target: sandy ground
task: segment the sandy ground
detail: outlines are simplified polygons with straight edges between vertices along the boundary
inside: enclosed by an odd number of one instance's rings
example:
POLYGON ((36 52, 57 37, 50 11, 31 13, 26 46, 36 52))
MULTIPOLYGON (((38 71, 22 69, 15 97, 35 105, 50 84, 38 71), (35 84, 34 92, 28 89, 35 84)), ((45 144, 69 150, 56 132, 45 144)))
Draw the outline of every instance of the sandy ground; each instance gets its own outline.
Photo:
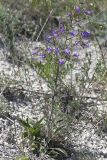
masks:
MULTIPOLYGON (((37 75, 34 70, 27 65, 24 65, 24 67, 18 67, 17 65, 13 65, 7 61, 6 56, 7 52, 2 46, 0 50, 0 81, 1 91, 0 95, 1 111, 6 110, 11 113, 11 117, 4 116, 0 113, 0 160, 8 160, 6 159, 12 160, 16 157, 23 154, 23 152, 29 153, 27 149, 23 150, 23 147, 19 147, 22 145, 21 139, 22 129, 18 123, 17 120, 18 117, 29 117, 34 119, 42 117, 42 112, 41 112, 43 100, 41 96, 37 96, 35 92, 39 91, 47 93, 49 91, 47 86, 43 80, 39 79, 37 75), (6 87, 10 86, 14 89, 14 93, 18 94, 18 91, 16 89, 16 85, 19 89, 23 85, 23 94, 18 97, 17 100, 15 98, 11 99, 11 95, 6 97, 2 95, 3 91, 7 88, 6 87), (41 105, 40 103, 41 100, 41 105)), ((75 151, 68 160, 106 160, 107 158, 107 129, 104 125, 103 119, 106 113, 106 102, 105 104, 98 100, 96 100, 94 105, 85 107, 81 110, 81 114, 80 118, 73 121, 73 125, 69 126, 68 131, 69 135, 67 141, 72 145, 75 151)), ((90 68, 88 74, 89 78, 91 79, 93 75, 96 64, 99 57, 98 51, 99 52, 98 48, 92 47, 88 50, 91 54, 91 61, 90 68)), ((82 74, 78 69, 77 65, 73 75, 69 75, 66 79, 66 83, 70 83, 72 76, 74 84, 75 86, 75 73, 82 74)), ((78 67, 82 66, 85 59, 85 52, 81 54, 81 65, 78 67)), ((29 55, 26 55, 30 57, 29 50, 29 44, 26 53, 29 55)), ((95 96, 95 92, 93 91, 93 96, 95 96)), ((21 43, 20 50, 23 46, 21 43)), ((32 159, 37 160, 34 156, 32 159)), ((77 92, 78 90, 78 84, 77 86, 77 92)), ((88 95, 89 97, 92 93, 88 95)), ((8 94, 12 94, 12 92, 8 94)))

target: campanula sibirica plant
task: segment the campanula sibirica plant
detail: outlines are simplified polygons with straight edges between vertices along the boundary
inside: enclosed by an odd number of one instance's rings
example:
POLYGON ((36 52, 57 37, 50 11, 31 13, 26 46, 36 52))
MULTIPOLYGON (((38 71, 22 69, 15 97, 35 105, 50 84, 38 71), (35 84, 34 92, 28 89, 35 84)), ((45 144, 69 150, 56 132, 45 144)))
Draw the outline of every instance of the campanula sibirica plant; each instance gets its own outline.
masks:
MULTIPOLYGON (((7 77, 6 80, 6 86, 9 85, 9 90, 14 92, 13 95, 16 99, 15 93, 18 92, 18 102, 19 107, 23 108, 26 112, 26 107, 20 107, 29 104, 31 114, 23 115, 19 115, 16 120, 23 126, 24 126, 23 141, 17 141, 20 149, 23 156, 27 149, 28 158, 19 158, 20 160, 25 159, 35 159, 41 155, 40 159, 54 159, 58 160, 71 158, 64 152, 64 149, 69 148, 69 139, 71 142, 72 132, 73 130, 78 129, 78 125, 74 126, 75 123, 80 124, 79 120, 83 122, 87 116, 87 105, 87 101, 90 107, 94 104, 90 101, 96 101, 94 96, 94 100, 89 97, 90 93, 98 91, 97 103, 101 100, 99 94, 100 87, 96 85, 98 81, 102 89, 102 84, 107 82, 106 66, 100 59, 101 54, 96 58, 96 62, 93 61, 96 52, 91 50, 94 46, 92 39, 94 39, 94 29, 89 26, 90 20, 92 21, 96 16, 92 17, 95 12, 93 9, 95 6, 88 4, 88 0, 83 2, 72 0, 73 4, 72 5, 71 0, 63 0, 59 1, 51 0, 28 0, 33 6, 29 8, 27 0, 24 10, 21 14, 23 17, 22 19, 19 13, 19 17, 16 21, 16 13, 18 8, 14 10, 14 6, 12 1, 11 7, 13 8, 14 15, 11 19, 11 12, 9 15, 3 18, 2 11, 0 15, 1 29, 7 38, 6 40, 10 47, 10 51, 13 51, 12 58, 16 58, 19 52, 15 52, 14 45, 15 39, 23 35, 25 46, 26 47, 25 37, 27 36, 32 44, 35 45, 31 52, 28 57, 26 52, 23 57, 15 60, 22 62, 22 66, 13 69, 17 70, 19 75, 21 70, 27 75, 23 76, 21 73, 22 80, 21 84, 24 88, 20 87, 19 80, 15 80, 15 83, 7 83, 7 77), (29 116, 32 116, 32 109, 33 111, 33 120, 32 122, 29 116), (26 24, 27 19, 31 27, 31 29, 26 24), (93 62, 94 64, 94 73, 92 73, 93 62), (20 26, 21 31, 17 33, 19 29, 16 29, 20 26), (14 89, 13 91, 14 85, 20 89, 14 89), (25 19, 26 9, 28 15, 25 19), (34 13, 28 14, 32 9, 34 13), (22 100, 24 105, 19 104, 22 100), (34 157, 30 154, 32 150, 34 157), (23 117, 23 121, 18 117, 23 117), (64 5, 69 2, 70 5, 64 5), (24 93, 24 102, 23 99, 23 91, 24 93), (63 13, 59 12, 63 9, 63 13), (63 154, 67 155, 63 158, 63 154), (68 12, 64 13, 66 9, 68 12), (31 18, 32 22, 28 20, 31 18), (27 116, 29 117, 25 120, 24 120, 27 116), (36 79, 35 79, 34 75, 36 75, 36 79), (95 91, 93 88, 95 85, 95 91), (34 82, 37 80, 37 83, 34 82)), ((8 120, 8 116, 10 117, 10 121, 12 117, 7 114, 5 115, 6 121, 8 120)), ((12 135, 12 144, 13 142, 13 137, 18 135, 12 135)), ((0 88, 4 87, 4 81, 0 88)), ((14 75, 13 76, 17 77, 16 71, 14 75)), ((95 48, 97 51, 97 46, 95 43, 95 48)), ((2 95, 6 100, 6 96, 2 95)), ((12 103, 8 103, 8 105, 12 105, 12 103)), ((14 123, 14 119, 12 119, 12 123, 14 123)), ((93 121, 89 119, 89 123, 93 121)), ((93 111, 93 106, 92 109, 88 111, 93 111)), ((13 81, 14 78, 10 77, 13 81)), ((20 55, 23 55, 22 51, 20 55)), ((71 156, 71 152, 68 154, 71 156)))
POLYGON ((43 78, 51 91, 51 93, 48 98, 48 93, 45 99, 44 97, 46 103, 43 107, 43 110, 47 110, 44 112, 46 119, 47 117, 47 125, 48 123, 47 131, 49 139, 50 140, 52 136, 52 129, 55 124, 56 119, 57 115, 63 119, 63 115, 65 114, 69 114, 70 112, 70 118, 73 111, 75 115, 75 112, 76 108, 80 107, 81 97, 79 97, 79 94, 84 94, 85 86, 87 82, 87 78, 89 81, 88 75, 88 71, 91 63, 90 58, 90 57, 86 51, 89 46, 90 48, 91 33, 89 29, 82 25, 80 24, 84 21, 84 16, 89 16, 93 14, 93 12, 90 8, 88 9, 84 7, 78 5, 72 9, 74 10, 70 12, 66 15, 67 23, 63 21, 63 17, 60 22, 58 27, 54 29, 53 29, 47 33, 45 33, 45 37, 44 39, 43 46, 36 48, 32 51, 32 56, 33 58, 32 63, 34 63, 35 67, 35 69, 40 77, 43 78), (66 78, 70 73, 71 77, 69 84, 66 83, 66 78), (79 90, 74 89, 78 86, 79 90), (84 56, 82 51, 86 52, 84 56), (82 13, 83 17, 81 18, 82 13), (64 114, 60 113, 63 112, 64 114), (78 73, 77 71, 78 68, 78 73), (75 78, 74 76, 75 73, 75 78))
MULTIPOLYGON (((79 62, 81 58, 82 55, 81 50, 85 48, 89 47, 90 41, 91 33, 88 29, 84 29, 81 25, 78 25, 79 21, 79 15, 83 14, 83 17, 87 13, 83 11, 87 9, 80 7, 82 6, 76 6, 73 11, 66 14, 66 18, 68 21, 66 24, 63 20, 63 18, 60 20, 61 22, 57 28, 51 30, 47 33, 45 33, 44 41, 43 45, 38 48, 34 50, 33 49, 32 55, 35 59, 32 60, 32 63, 34 63, 36 72, 45 80, 49 88, 51 89, 53 97, 52 98, 52 104, 51 115, 53 114, 55 106, 60 105, 60 98, 61 100, 60 90, 62 93, 63 88, 67 88, 63 90, 65 93, 68 89, 66 85, 65 78, 69 73, 73 73, 74 69, 76 68, 76 64, 80 64, 79 62), (39 61, 38 62, 37 57, 39 57, 39 61)), ((70 91, 71 90, 75 91, 71 81, 70 91)))
MULTIPOLYGON (((43 47, 42 49, 42 47, 33 51, 32 54, 35 57, 39 55, 41 65, 38 65, 39 62, 35 60, 34 62, 36 66, 36 68, 44 79, 47 79, 45 80, 53 85, 51 86, 54 86, 56 82, 53 81, 56 79, 59 81, 59 77, 64 77, 64 75, 67 75, 69 71, 70 70, 72 70, 74 62, 81 57, 80 53, 80 49, 81 49, 85 48, 89 46, 91 33, 89 30, 84 30, 84 28, 81 28, 81 26, 72 27, 72 21, 69 21, 69 24, 65 24, 62 19, 61 21, 61 25, 60 23, 59 26, 51 31, 47 34, 45 36, 45 40, 44 45, 45 43, 45 48, 43 47), (42 63, 41 62, 43 62, 43 58, 44 59, 44 63, 42 63), (72 68, 70 69, 70 66, 72 66, 72 68), (66 68, 69 68, 69 70, 68 69, 66 68), (41 69, 41 73, 40 71, 41 69)), ((67 19, 73 19, 73 16, 76 14, 86 14, 80 6, 76 6, 74 12, 74 13, 69 12, 71 13, 65 14, 67 15, 67 19)))

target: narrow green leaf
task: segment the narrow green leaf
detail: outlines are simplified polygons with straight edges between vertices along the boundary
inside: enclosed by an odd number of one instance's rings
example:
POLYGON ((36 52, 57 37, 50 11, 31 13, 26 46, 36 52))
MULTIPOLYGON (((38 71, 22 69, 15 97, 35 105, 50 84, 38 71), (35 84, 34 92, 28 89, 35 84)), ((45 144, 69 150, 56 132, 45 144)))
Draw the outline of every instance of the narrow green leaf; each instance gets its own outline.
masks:
POLYGON ((62 127, 58 127, 54 132, 55 134, 59 132, 63 127, 64 129, 64 126, 60 126, 62 127))
POLYGON ((63 149, 59 148, 49 148, 49 149, 59 152, 57 153, 61 153, 65 155, 66 156, 68 156, 67 152, 63 149))
POLYGON ((21 125, 25 128, 27 127, 28 129, 30 126, 29 122, 28 124, 28 119, 27 122, 24 120, 20 119, 18 120, 21 125))

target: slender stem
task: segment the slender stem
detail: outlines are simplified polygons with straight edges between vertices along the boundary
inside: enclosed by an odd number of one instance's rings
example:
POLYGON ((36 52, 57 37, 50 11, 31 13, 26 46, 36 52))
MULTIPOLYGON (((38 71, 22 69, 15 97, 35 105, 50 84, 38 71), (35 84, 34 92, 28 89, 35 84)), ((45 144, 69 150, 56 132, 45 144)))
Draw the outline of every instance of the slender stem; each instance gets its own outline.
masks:
POLYGON ((54 121, 53 123, 53 115, 55 104, 55 98, 57 91, 57 85, 59 73, 59 64, 57 64, 57 70, 55 79, 54 83, 55 81, 54 92, 52 98, 52 103, 49 117, 49 124, 50 122, 49 129, 49 133, 50 139, 52 137, 52 133, 53 125, 54 121))
POLYGON ((46 25, 48 21, 54 10, 53 8, 50 12, 50 13, 46 20, 39 33, 36 39, 36 43, 37 42, 40 36, 46 25))

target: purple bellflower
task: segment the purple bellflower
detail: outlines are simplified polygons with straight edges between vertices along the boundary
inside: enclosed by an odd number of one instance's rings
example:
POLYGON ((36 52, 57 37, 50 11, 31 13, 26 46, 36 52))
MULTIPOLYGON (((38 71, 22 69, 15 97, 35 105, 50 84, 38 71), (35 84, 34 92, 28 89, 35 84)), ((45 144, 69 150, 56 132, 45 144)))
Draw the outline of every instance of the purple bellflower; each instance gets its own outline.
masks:
POLYGON ((52 38, 53 37, 49 35, 46 37, 46 41, 49 42, 50 42, 52 38))
POLYGON ((84 13, 87 15, 91 15, 95 12, 92 10, 84 10, 84 13))
POLYGON ((67 15, 68 17, 72 17, 72 13, 69 12, 67 15))
POLYGON ((71 52, 69 48, 67 48, 66 47, 65 52, 66 55, 70 55, 71 52))
POLYGON ((60 50, 58 49, 60 48, 55 48, 55 54, 58 55, 60 50))
POLYGON ((59 59, 59 65, 63 65, 65 62, 65 60, 63 59, 59 59))
POLYGON ((87 31, 83 31, 81 34, 83 38, 89 38, 90 34, 91 33, 87 31))
POLYGON ((42 59, 46 58, 46 54, 42 53, 40 55, 41 60, 42 59))
POLYGON ((78 52, 76 52, 72 55, 76 58, 80 57, 79 56, 78 52))
POLYGON ((49 47, 46 49, 46 52, 51 53, 53 50, 53 48, 49 47))
POLYGON ((70 35, 73 37, 77 35, 77 31, 72 31, 71 30, 70 35))
POLYGON ((75 9, 77 13, 81 13, 81 10, 79 6, 75 6, 77 7, 75 9))

